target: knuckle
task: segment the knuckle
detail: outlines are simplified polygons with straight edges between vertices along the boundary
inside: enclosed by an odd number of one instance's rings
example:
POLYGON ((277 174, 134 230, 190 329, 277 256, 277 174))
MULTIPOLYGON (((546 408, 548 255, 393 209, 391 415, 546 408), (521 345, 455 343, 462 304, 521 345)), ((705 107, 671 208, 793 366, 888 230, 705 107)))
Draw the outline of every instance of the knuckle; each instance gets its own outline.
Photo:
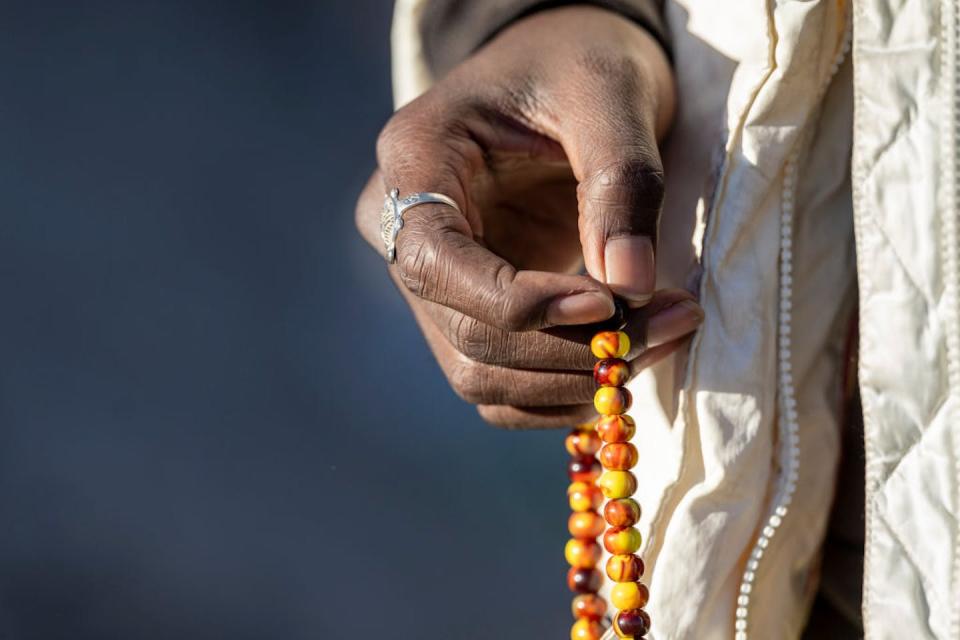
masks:
POLYGON ((591 196, 603 200, 607 199, 619 201, 626 195, 647 204, 653 201, 659 205, 664 195, 665 187, 664 176, 660 161, 652 151, 641 148, 632 152, 632 157, 627 157, 606 166, 597 171, 585 182, 591 190, 591 196))
POLYGON ((469 316, 457 314, 451 322, 451 339, 455 348, 468 359, 479 362, 488 363, 494 363, 496 359, 495 354, 499 352, 499 346, 500 338, 493 328, 469 316))
POLYGON ((442 244, 440 240, 441 231, 410 224, 405 226, 403 231, 397 241, 397 269, 400 280, 409 291, 420 298, 435 299, 442 291, 446 280, 442 244))
POLYGON ((397 111, 390 117, 378 136, 376 143, 377 156, 382 166, 386 160, 394 156, 397 150, 403 147, 403 141, 411 135, 418 119, 414 109, 409 105, 397 111))
POLYGON ((655 153, 640 150, 633 153, 634 157, 618 161, 595 172, 579 186, 579 195, 584 207, 584 213, 610 227, 612 232, 633 233, 649 233, 654 232, 665 192, 664 174, 660 162, 655 153))
POLYGON ((504 411, 499 406, 485 405, 477 406, 478 415, 488 424, 495 427, 507 429, 516 428, 516 424, 506 418, 504 411))
POLYGON ((486 423, 497 428, 508 430, 519 430, 539 426, 531 423, 530 419, 511 407, 502 405, 481 405, 476 408, 480 416, 486 423))
POLYGON ((436 260, 435 249, 427 240, 422 233, 409 230, 404 235, 402 243, 398 242, 397 251, 397 271, 401 282, 410 292, 419 297, 423 297, 427 289, 426 278, 436 260))
POLYGON ((459 360, 450 369, 448 377, 451 386, 456 394, 464 401, 471 404, 479 404, 483 402, 485 397, 484 384, 479 365, 464 358, 459 360))
POLYGON ((604 45, 599 45, 586 48, 577 57, 577 66, 583 73, 585 77, 606 85, 620 86, 624 81, 635 82, 640 70, 640 66, 635 58, 623 52, 604 45))
POLYGON ((529 316, 529 310, 519 301, 509 298, 504 303, 500 316, 500 325, 505 331, 512 332, 518 332, 523 331, 529 327, 533 320, 529 316))
POLYGON ((496 284, 496 293, 499 300, 499 311, 497 315, 498 327, 507 332, 518 332, 523 331, 538 323, 539 318, 532 317, 528 302, 517 295, 511 295, 510 290, 516 277, 516 270, 505 261, 499 266, 494 278, 496 284))

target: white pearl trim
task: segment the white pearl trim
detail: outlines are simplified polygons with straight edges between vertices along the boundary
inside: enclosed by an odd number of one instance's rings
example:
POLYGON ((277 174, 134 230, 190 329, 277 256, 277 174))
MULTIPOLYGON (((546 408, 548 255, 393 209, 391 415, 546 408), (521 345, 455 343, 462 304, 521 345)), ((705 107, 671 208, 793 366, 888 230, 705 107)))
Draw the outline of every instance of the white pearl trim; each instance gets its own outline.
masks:
MULTIPOLYGON (((800 443, 796 396, 793 379, 791 358, 792 304, 793 230, 796 189, 799 168, 798 157, 802 146, 798 143, 787 159, 784 172, 781 206, 780 231, 778 368, 780 411, 778 425, 780 448, 778 455, 781 471, 773 507, 755 542, 741 581, 735 614, 735 640, 748 640, 748 628, 750 605, 750 594, 764 553, 787 514, 796 488, 800 464, 800 443)), ((847 13, 844 42, 828 76, 821 85, 819 95, 824 94, 850 48, 853 22, 847 13)))
MULTIPOLYGON (((946 320, 948 327, 946 333, 949 388, 953 394, 960 393, 960 337, 957 327, 960 322, 960 251, 958 247, 960 232, 957 221, 957 209, 960 204, 960 183, 958 162, 957 133, 960 129, 960 112, 958 105, 960 86, 960 76, 957 67, 960 56, 960 11, 953 0, 942 0, 941 5, 941 24, 943 48, 941 55, 942 96, 945 118, 951 130, 949 135, 943 135, 941 143, 942 181, 940 198, 944 202, 941 232, 947 309, 946 320)), ((958 535, 954 546, 954 563, 952 571, 953 603, 960 603, 960 535, 958 535)), ((955 604, 951 616, 950 639, 960 640, 960 607, 955 604)), ((954 437, 954 454, 956 462, 956 480, 960 484, 960 430, 954 437)))

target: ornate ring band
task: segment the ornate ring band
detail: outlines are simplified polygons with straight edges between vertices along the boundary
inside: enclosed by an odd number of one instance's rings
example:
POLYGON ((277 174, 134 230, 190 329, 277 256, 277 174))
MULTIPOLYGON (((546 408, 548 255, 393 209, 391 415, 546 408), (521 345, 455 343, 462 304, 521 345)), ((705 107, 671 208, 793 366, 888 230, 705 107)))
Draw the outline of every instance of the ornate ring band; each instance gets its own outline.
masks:
POLYGON ((396 240, 399 232, 403 225, 403 216, 406 211, 421 204, 442 204, 451 207, 461 214, 461 209, 453 199, 443 194, 430 192, 418 192, 401 199, 398 188, 393 188, 385 198, 380 221, 380 232, 385 248, 387 263, 394 263, 396 259, 396 240))

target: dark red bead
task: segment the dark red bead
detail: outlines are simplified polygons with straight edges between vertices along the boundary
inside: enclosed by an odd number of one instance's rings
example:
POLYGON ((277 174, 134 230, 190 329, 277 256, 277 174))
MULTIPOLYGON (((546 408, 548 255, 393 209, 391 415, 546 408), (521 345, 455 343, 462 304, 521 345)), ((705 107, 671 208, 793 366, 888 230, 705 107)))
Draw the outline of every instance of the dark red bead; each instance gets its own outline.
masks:
POLYGON ((571 591, 582 594, 587 593, 596 593, 600 588, 602 581, 602 575, 595 569, 588 569, 572 567, 569 571, 567 576, 568 586, 571 591))
POLYGON ((629 637, 640 638, 650 630, 651 622, 649 615, 642 609, 633 609, 619 612, 616 617, 614 623, 615 631, 622 637, 629 637))
POLYGON ((629 379, 629 366, 627 362, 618 358, 607 358, 596 362, 594 369, 594 378, 598 385, 605 386, 621 386, 627 383, 629 379))
POLYGON ((570 459, 568 467, 568 474, 571 481, 576 482, 593 482, 598 478, 602 471, 602 467, 597 459, 592 456, 583 456, 570 459))

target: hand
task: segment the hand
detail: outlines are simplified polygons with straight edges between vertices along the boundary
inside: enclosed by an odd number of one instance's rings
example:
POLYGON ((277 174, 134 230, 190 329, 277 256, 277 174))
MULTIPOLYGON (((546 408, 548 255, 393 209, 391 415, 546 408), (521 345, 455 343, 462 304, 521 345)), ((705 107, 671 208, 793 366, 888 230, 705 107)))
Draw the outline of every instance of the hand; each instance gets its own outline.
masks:
POLYGON ((669 66, 659 45, 641 28, 609 11, 587 7, 571 7, 537 13, 511 26, 417 100, 397 112, 382 132, 377 146, 379 166, 357 204, 357 224, 364 237, 382 253, 378 227, 383 195, 396 185, 402 192, 439 191, 459 202, 463 215, 443 205, 422 205, 407 211, 397 242, 397 264, 389 267, 453 388, 493 424, 524 427, 560 426, 592 416, 592 357, 587 346, 594 328, 579 326, 609 318, 614 312, 612 293, 623 297, 632 305, 627 330, 636 346, 629 356, 633 374, 671 353, 700 322, 703 314, 685 291, 654 292, 654 247, 664 183, 656 139, 668 129, 673 110, 673 86, 669 66), (584 265, 587 275, 575 274, 584 265))

